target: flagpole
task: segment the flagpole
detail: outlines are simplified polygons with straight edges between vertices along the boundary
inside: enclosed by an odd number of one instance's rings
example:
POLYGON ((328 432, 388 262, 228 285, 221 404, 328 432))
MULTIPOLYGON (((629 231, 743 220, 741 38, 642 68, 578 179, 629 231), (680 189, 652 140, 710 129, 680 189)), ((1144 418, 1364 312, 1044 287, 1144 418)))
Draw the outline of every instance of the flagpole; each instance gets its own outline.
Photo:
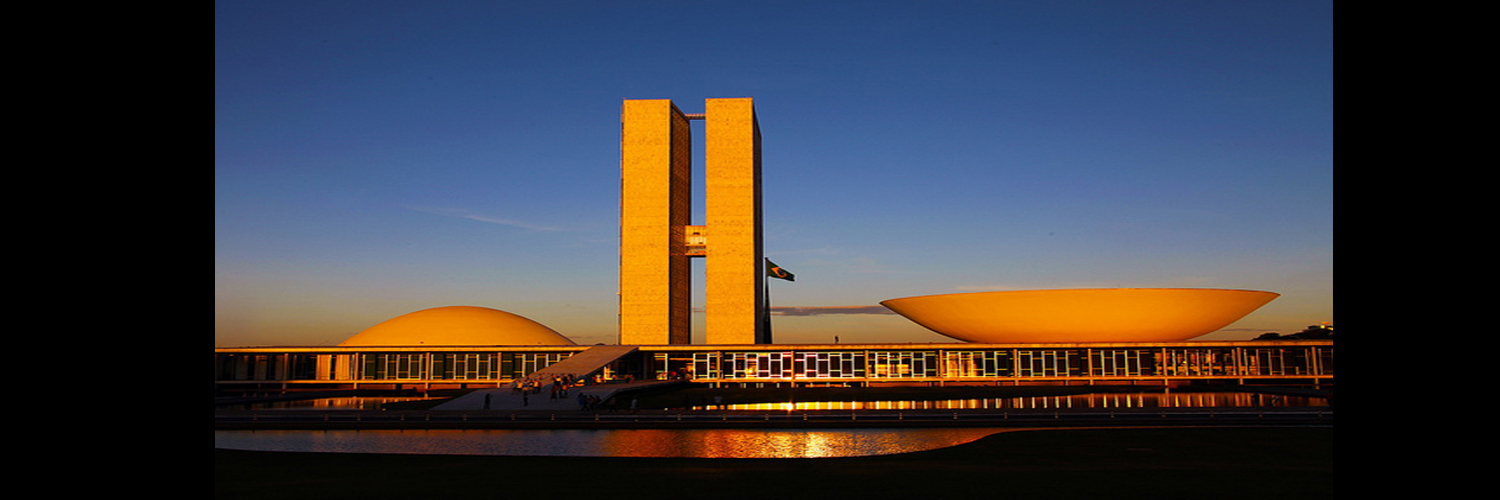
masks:
POLYGON ((764 343, 768 344, 772 343, 771 306, 769 283, 769 263, 768 259, 763 259, 763 266, 766 266, 762 273, 764 295, 763 326, 763 337, 764 343))
POLYGON ((762 274, 764 292, 763 305, 764 310, 762 312, 764 315, 762 329, 764 333, 764 343, 772 343, 771 326, 771 305, 769 283, 769 279, 774 271, 777 278, 794 281, 794 275, 777 266, 767 258, 763 258, 763 264, 765 268, 762 274))

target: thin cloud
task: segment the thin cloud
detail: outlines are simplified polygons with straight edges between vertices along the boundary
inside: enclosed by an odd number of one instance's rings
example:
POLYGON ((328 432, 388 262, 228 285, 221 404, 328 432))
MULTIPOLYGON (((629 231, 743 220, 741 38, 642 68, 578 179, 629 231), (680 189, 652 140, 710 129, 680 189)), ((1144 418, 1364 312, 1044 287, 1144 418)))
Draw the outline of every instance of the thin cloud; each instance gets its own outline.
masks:
POLYGON ((873 305, 871 306, 832 306, 810 307, 778 306, 771 307, 772 314, 780 316, 808 316, 831 315, 888 314, 894 314, 894 312, 883 306, 873 305))
POLYGON ((1111 282, 1101 281, 1064 281, 1040 283, 1026 283, 972 284, 955 286, 953 290, 962 292, 1009 291, 1052 289, 1130 288, 1160 287, 1185 288, 1209 286, 1219 281, 1217 276, 1177 276, 1163 279, 1155 279, 1148 283, 1115 281, 1111 282))
POLYGON ((1102 288, 1122 288, 1122 283, 1100 282, 1091 282, 1071 281, 1069 282, 1055 282, 1038 285, 1032 284, 966 285, 955 286, 954 290, 961 292, 1011 291, 1037 290, 1048 289, 1079 289, 1102 288))
POLYGON ((1019 290, 1024 288, 1008 285, 960 285, 953 288, 958 291, 965 292, 1001 291, 1019 290))
POLYGON ((561 227, 548 226, 510 219, 475 214, 465 210, 422 207, 405 207, 411 210, 442 216, 462 218, 490 224, 501 225, 536 231, 563 231, 561 227))
POLYGON ((463 215, 462 218, 488 223, 541 231, 561 231, 562 228, 550 226, 544 226, 518 221, 475 215, 463 215))
MULTIPOLYGON (((820 268, 838 272, 865 274, 878 274, 895 272, 876 259, 869 257, 851 257, 843 258, 835 255, 834 258, 820 258, 803 260, 796 266, 788 266, 788 270, 795 272, 800 268, 820 268)), ((777 256, 790 252, 777 252, 777 256)))

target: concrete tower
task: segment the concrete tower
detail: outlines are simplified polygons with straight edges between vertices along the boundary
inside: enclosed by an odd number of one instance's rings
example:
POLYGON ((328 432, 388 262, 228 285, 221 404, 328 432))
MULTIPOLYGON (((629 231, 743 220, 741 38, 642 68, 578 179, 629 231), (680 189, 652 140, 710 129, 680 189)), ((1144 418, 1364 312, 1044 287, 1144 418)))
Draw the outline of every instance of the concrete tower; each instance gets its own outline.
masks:
POLYGON ((621 147, 620 298, 620 344, 690 344, 690 267, 686 252, 685 229, 691 217, 691 134, 687 117, 668 100, 628 100, 622 107, 621 147))
POLYGON ((705 153, 705 205, 708 255, 705 267, 706 304, 705 342, 709 344, 771 343, 763 328, 764 294, 762 210, 761 205, 761 139, 752 99, 710 99, 706 100, 705 153))
POLYGON ((621 162, 620 344, 687 344, 691 342, 689 257, 706 257, 706 343, 713 344, 771 343, 763 324, 764 301, 763 246, 761 214, 760 135, 751 98, 707 100, 703 115, 685 115, 669 100, 626 100, 622 108, 621 162), (691 225, 691 146, 690 119, 705 119, 705 225, 691 225))

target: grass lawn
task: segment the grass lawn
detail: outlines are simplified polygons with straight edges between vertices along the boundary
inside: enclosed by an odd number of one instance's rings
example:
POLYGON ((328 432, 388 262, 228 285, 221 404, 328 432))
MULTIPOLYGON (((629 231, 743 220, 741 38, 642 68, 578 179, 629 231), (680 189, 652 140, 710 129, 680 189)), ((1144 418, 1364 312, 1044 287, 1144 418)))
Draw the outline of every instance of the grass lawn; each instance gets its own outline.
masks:
POLYGON ((1228 428, 1066 429, 1006 432, 953 448, 887 456, 807 459, 728 459, 466 456, 288 453, 215 450, 215 494, 218 499, 549 498, 614 500, 640 498, 783 499, 812 498, 827 499, 898 498, 919 500, 949 498, 1039 498, 1262 499, 1331 498, 1333 494, 1333 432, 1331 428, 1228 428))

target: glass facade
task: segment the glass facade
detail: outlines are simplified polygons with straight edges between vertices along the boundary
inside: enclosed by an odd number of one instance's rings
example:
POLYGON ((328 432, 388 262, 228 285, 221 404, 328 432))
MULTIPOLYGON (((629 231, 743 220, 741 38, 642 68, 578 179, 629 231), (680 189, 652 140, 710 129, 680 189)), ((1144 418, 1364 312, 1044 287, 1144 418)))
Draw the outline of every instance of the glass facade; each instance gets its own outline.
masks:
MULTIPOLYGON (((740 349, 702 348, 641 349, 637 354, 620 359, 603 368, 604 380, 620 378, 649 379, 681 378, 714 383, 842 383, 978 381, 1058 381, 1281 378, 1333 378, 1333 341, 1302 342, 1269 342, 1197 343, 1049 347, 1035 344, 1023 346, 967 345, 872 349, 846 345, 800 346, 805 348, 770 349, 753 347, 740 349)), ((219 349, 216 353, 216 380, 223 382, 289 381, 328 382, 503 382, 520 378, 561 361, 581 350, 431 350, 304 352, 279 352, 272 348, 219 349)))
POLYGON ((216 379, 222 381, 488 381, 509 380, 525 376, 569 357, 574 352, 356 352, 344 354, 320 353, 253 354, 216 354, 216 379))
POLYGON ((432 371, 434 379, 445 380, 492 380, 500 378, 499 371, 498 355, 494 353, 434 353, 432 359, 432 371))
POLYGON ((719 370, 720 353, 715 351, 708 352, 697 352, 693 353, 693 358, 692 373, 694 378, 699 378, 714 379, 721 378, 721 374, 719 370))
POLYGON ((358 356, 361 380, 420 380, 426 378, 425 361, 426 354, 390 353, 362 354, 358 356))
POLYGON ((732 382, 841 381, 893 381, 1036 380, 1040 379, 1113 380, 1179 378, 1332 377, 1332 344, 1324 346, 1272 347, 1155 347, 1035 348, 872 350, 703 351, 692 353, 690 374, 695 380, 732 382))
POLYGON ((1153 368, 1155 364, 1151 351, 1143 349, 1098 349, 1091 352, 1090 375, 1097 377, 1130 377, 1155 375, 1153 368))
POLYGON ((872 378, 903 379, 937 377, 939 364, 937 351, 871 351, 869 355, 871 362, 870 367, 872 378))
POLYGON ((506 362, 504 372, 507 378, 520 378, 540 370, 550 365, 561 361, 571 356, 573 352, 558 352, 522 353, 502 353, 502 357, 506 362))
POLYGON ((1028 349, 1026 350, 1018 350, 1016 354, 1016 366, 1017 376, 1027 378, 1076 376, 1074 368, 1081 365, 1077 362, 1078 352, 1071 350, 1034 350, 1028 349))
POLYGON ((991 351, 946 351, 944 355, 944 372, 948 377, 961 378, 1007 377, 1012 375, 1012 363, 1009 351, 995 350, 991 351))

